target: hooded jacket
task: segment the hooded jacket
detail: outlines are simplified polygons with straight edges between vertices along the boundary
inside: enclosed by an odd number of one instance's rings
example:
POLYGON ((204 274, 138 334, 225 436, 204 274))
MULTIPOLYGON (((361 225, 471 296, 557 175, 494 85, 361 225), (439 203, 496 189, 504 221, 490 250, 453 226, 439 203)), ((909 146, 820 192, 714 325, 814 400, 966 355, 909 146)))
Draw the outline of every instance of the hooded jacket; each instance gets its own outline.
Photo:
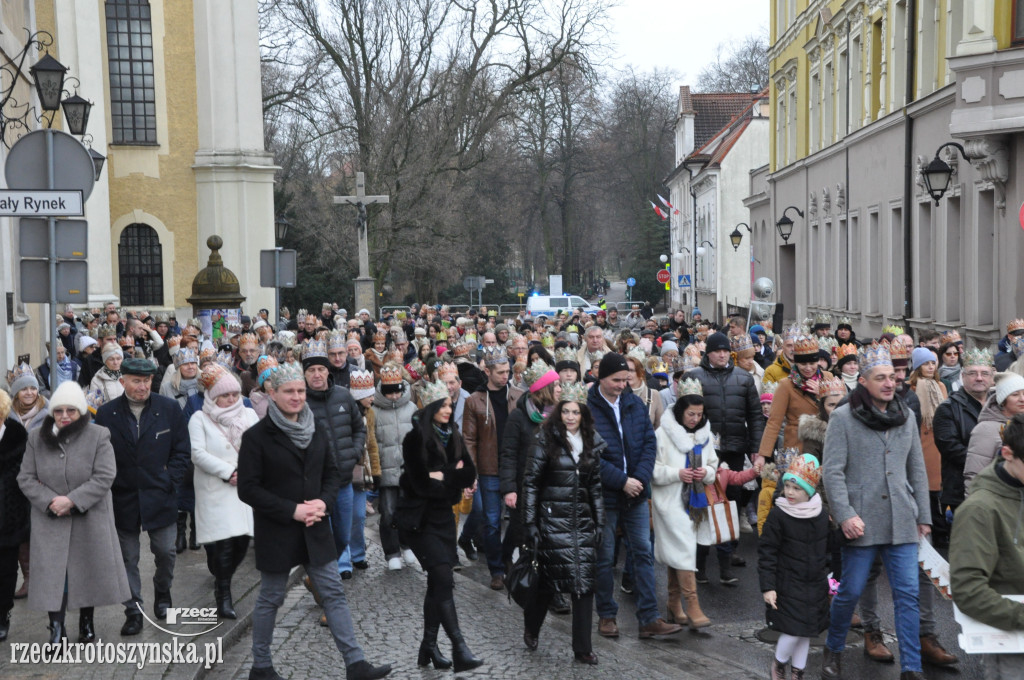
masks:
POLYGON ((991 391, 979 415, 977 424, 971 432, 963 472, 965 495, 970 494, 973 479, 996 458, 1002 443, 1000 431, 1008 419, 996 402, 994 387, 991 391))
POLYGON ((781 350, 776 356, 774 361, 765 370, 762 380, 763 383, 778 383, 784 378, 788 376, 792 368, 791 364, 785 357, 784 353, 781 350))
POLYGON ((942 490, 940 499, 941 505, 958 505, 963 502, 965 495, 964 471, 971 434, 978 422, 982 405, 962 388, 955 392, 937 408, 933 420, 933 427, 935 442, 941 457, 942 490))
POLYGON ((809 453, 815 456, 820 464, 822 460, 822 455, 828 423, 820 418, 818 413, 800 415, 797 428, 797 435, 801 443, 803 453, 809 453))
POLYGON ((785 448, 795 447, 803 451, 801 439, 798 432, 798 420, 805 415, 817 416, 818 404, 816 398, 807 392, 796 388, 788 377, 779 382, 773 399, 771 414, 764 428, 763 435, 760 440, 758 451, 761 456, 771 459, 776 445, 780 429, 782 428, 785 448))
POLYGON ((381 471, 381 486, 390 487, 398 487, 403 465, 403 455, 402 444, 406 434, 412 429, 412 416, 417 410, 411 399, 411 390, 407 386, 398 400, 392 401, 383 394, 378 386, 375 392, 373 406, 375 413, 375 432, 377 440, 381 471))
POLYGON ((1024 604, 1004 598, 1002 594, 1019 594, 1024 592, 1024 489, 1004 472, 998 473, 996 464, 984 468, 974 480, 971 494, 957 510, 950 543, 950 566, 951 588, 955 604, 967 615, 985 624, 1004 630, 1024 630, 1024 604))
POLYGON ((713 368, 705 355, 699 367, 687 373, 685 377, 698 380, 702 385, 706 416, 711 425, 712 432, 719 437, 718 451, 720 459, 722 453, 751 453, 759 449, 764 429, 764 420, 753 378, 748 372, 737 368, 731 362, 724 368, 713 368))

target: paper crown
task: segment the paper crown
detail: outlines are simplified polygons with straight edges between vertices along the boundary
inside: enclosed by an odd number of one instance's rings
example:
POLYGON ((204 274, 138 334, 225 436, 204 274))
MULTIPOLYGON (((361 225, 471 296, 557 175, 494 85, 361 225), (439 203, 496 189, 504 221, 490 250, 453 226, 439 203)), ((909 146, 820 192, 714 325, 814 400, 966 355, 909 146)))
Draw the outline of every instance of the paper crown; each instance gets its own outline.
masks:
POLYGON ((347 349, 347 342, 344 331, 339 330, 335 330, 331 332, 327 343, 328 351, 335 351, 343 349, 347 349))
POLYGON ((281 365, 271 373, 270 382, 273 388, 277 389, 284 384, 295 381, 304 381, 303 373, 299 365, 292 363, 286 363, 281 365))
POLYGON ((311 325, 315 328, 321 324, 319 320, 314 314, 310 313, 305 316, 305 321, 307 325, 311 325))
POLYGON ((86 393, 86 401, 88 409, 94 416, 96 412, 104 403, 104 396, 102 390, 98 389, 86 393))
POLYGON ((402 351, 395 348, 386 353, 385 358, 385 363, 389 362, 396 363, 400 365, 404 363, 404 357, 402 351))
POLYGON ((816 338, 807 336, 800 336, 795 339, 794 352, 795 357, 806 356, 812 356, 816 357, 820 349, 816 338))
POLYGON ((894 364, 898 362, 906 362, 910 360, 911 355, 911 351, 906 345, 901 342, 882 342, 881 345, 887 349, 894 364))
POLYGON ((562 390, 561 401, 574 402, 581 404, 586 404, 589 392, 586 383, 581 382, 571 383, 561 383, 562 390))
POLYGON ((374 390, 374 376, 372 371, 352 370, 350 373, 350 390, 374 390))
POLYGON ((503 346, 496 346, 494 347, 485 347, 483 350, 483 356, 485 365, 489 367, 499 365, 508 362, 507 352, 503 346))
POLYGON ((662 360, 658 357, 654 356, 647 358, 645 364, 648 371, 653 375, 667 375, 669 371, 669 366, 662 360))
POLYGON ((476 333, 471 331, 467 331, 464 336, 464 341, 471 344, 476 345, 478 337, 476 333))
POLYGON ((678 382, 677 387, 677 392, 679 397, 690 395, 703 396, 703 392, 702 383, 698 380, 690 378, 686 378, 678 382))
POLYGON ((873 368, 881 366, 893 366, 893 360, 888 346, 877 342, 872 342, 871 345, 866 345, 860 348, 858 352, 858 363, 861 374, 865 374, 873 368))
POLYGON ((532 386, 540 379, 549 373, 555 370, 541 359, 535 358, 532 364, 522 372, 522 378, 528 387, 532 386))
POLYGON ((785 328, 782 335, 784 340, 796 340, 800 336, 804 334, 802 328, 797 325, 792 325, 785 328))
POLYGON ((835 349, 835 354, 837 361, 847 356, 853 356, 855 359, 857 355, 857 346, 851 342, 846 344, 838 345, 835 349))
POLYGON ((823 376, 818 385, 818 399, 824 399, 831 396, 844 396, 847 391, 844 381, 840 378, 832 375, 824 371, 823 376))
POLYGON ((648 357, 644 350, 638 346, 635 347, 625 354, 625 357, 632 359, 642 365, 646 365, 648 357))
POLYGON ((199 381, 205 391, 212 388, 220 378, 228 373, 227 369, 217 363, 210 363, 203 368, 200 374, 199 381))
POLYGON ((399 385, 403 382, 402 369, 400 365, 393 363, 387 363, 379 370, 381 385, 399 385))
POLYGON ((305 319, 308 315, 308 311, 304 308, 300 308, 297 313, 297 317, 302 320, 306 320, 305 319))
POLYGON ((778 382, 772 381, 762 383, 762 396, 766 394, 770 395, 774 395, 777 390, 778 386, 778 382))
POLYGON ((238 347, 240 350, 245 349, 256 349, 259 345, 259 341, 256 335, 252 333, 244 333, 239 336, 238 347))
POLYGON ((101 339, 109 337, 116 337, 117 333, 116 327, 108 324, 103 324, 98 327, 97 333, 97 337, 101 339))
POLYGON ((399 344, 404 344, 408 342, 407 336, 403 330, 398 326, 396 326, 391 329, 391 333, 392 337, 394 343, 399 344))
POLYGON ((421 404, 425 407, 433 403, 450 397, 447 386, 442 382, 430 382, 428 381, 423 383, 420 393, 421 404))
POLYGON ((181 366, 182 364, 191 363, 198 363, 198 356, 194 349, 187 348, 181 348, 175 355, 173 362, 176 368, 181 366))
POLYGON ((276 336, 277 341, 281 343, 286 349, 294 346, 296 342, 296 334, 292 331, 285 330, 283 331, 279 331, 276 336))
POLYGON ((216 351, 212 345, 207 345, 199 351, 199 359, 201 363, 207 361, 215 359, 216 355, 216 351))
POLYGON ((231 352, 224 350, 217 352, 215 359, 216 363, 230 370, 233 369, 234 363, 234 358, 231 352))
POLYGON ((386 343, 387 339, 387 333, 383 331, 376 331, 373 336, 373 342, 375 343, 382 342, 386 343))
POLYGON ((415 358, 407 364, 406 369, 410 373, 414 380, 419 380, 426 372, 426 366, 422 360, 415 358))
POLYGON ((443 329, 438 331, 437 330, 436 338, 436 342, 440 343, 441 342, 447 342, 448 338, 447 332, 443 329))
POLYGON ((730 341, 732 351, 737 353, 745 351, 753 351, 754 349, 752 341, 748 333, 742 333, 741 335, 733 336, 730 341))
POLYGON ((302 344, 302 358, 303 360, 311 358, 327 358, 327 346, 325 342, 320 340, 311 339, 302 344))
POLYGON ((1007 324, 1007 333, 1010 334, 1015 332, 1024 330, 1024 319, 1014 319, 1007 324))
POLYGON ((358 333, 354 332, 350 332, 348 335, 348 338, 346 342, 346 347, 350 350, 356 348, 358 353, 362 354, 362 345, 358 336, 358 333))
POLYGON ((323 304, 322 302, 322 311, 328 310, 332 310, 332 303, 328 302, 324 302, 323 304))
POLYGON ((274 356, 264 355, 257 360, 257 382, 262 386, 266 380, 270 377, 271 373, 279 366, 279 362, 274 356))
POLYGON ((801 454, 792 459, 785 474, 782 478, 783 482, 790 480, 794 481, 806 491, 810 497, 816 492, 821 480, 821 472, 819 464, 812 454, 801 454))
POLYGON ((30 377, 34 378, 35 374, 33 368, 27 363, 23 362, 14 369, 12 384, 21 378, 30 377))
POLYGON ((563 347, 555 350, 554 357, 556 364, 566 362, 570 362, 574 363, 577 362, 576 354, 571 347, 563 347))
POLYGON ((467 342, 456 342, 451 349, 454 357, 459 358, 469 356, 471 349, 471 345, 467 342))
POLYGON ((845 326, 852 329, 852 319, 848 316, 841 316, 837 321, 837 329, 841 327, 845 326))
POLYGON ((958 331, 954 329, 945 332, 941 334, 940 339, 941 344, 953 344, 962 342, 962 339, 958 331))
POLYGON ((900 326, 893 324, 885 326, 882 330, 883 334, 888 333, 898 336, 904 334, 904 329, 900 326))
POLYGON ((459 379, 458 368, 454 363, 445 362, 437 369, 436 374, 439 381, 446 381, 450 379, 459 379))
POLYGON ((825 336, 817 338, 819 349, 824 350, 831 355, 835 355, 839 343, 832 336, 825 336))
POLYGON ((787 471, 794 460, 802 455, 799 449, 795 447, 790 447, 775 452, 775 462, 776 468, 779 472, 780 476, 787 471))
POLYGON ((814 326, 831 326, 831 315, 827 313, 817 313, 814 318, 814 326))
POLYGON ((169 350, 175 348, 179 347, 181 340, 181 336, 171 336, 165 340, 169 350))
POLYGON ((975 348, 969 350, 964 354, 963 361, 963 367, 965 368, 973 366, 994 367, 994 360, 990 350, 986 348, 982 349, 975 348))
POLYGON ((555 336, 549 333, 545 333, 542 337, 541 342, 543 347, 548 348, 553 348, 555 343, 555 336))

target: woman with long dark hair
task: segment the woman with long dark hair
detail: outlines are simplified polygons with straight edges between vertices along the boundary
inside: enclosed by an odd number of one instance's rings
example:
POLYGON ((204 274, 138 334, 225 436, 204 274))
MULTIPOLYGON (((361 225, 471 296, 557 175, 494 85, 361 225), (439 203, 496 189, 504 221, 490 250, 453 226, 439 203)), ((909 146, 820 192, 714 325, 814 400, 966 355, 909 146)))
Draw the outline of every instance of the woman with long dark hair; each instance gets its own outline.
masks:
POLYGON ((556 593, 570 594, 572 603, 572 643, 575 660, 593 666, 598 660, 592 649, 591 634, 593 611, 593 595, 599 538, 602 534, 604 523, 603 495, 600 478, 600 462, 605 443, 594 429, 591 414, 586 404, 588 391, 583 383, 565 386, 560 400, 543 425, 526 463, 523 485, 523 521, 531 541, 536 546, 540 579, 539 596, 524 609, 524 642, 531 651, 537 649, 539 633, 549 605, 556 593))
POLYGON ((424 604, 424 632, 417 663, 422 667, 433 663, 435 668, 450 668, 454 664, 454 672, 468 671, 485 663, 474 656, 466 644, 459 626, 454 599, 453 565, 457 564, 455 523, 452 508, 462 498, 463 490, 475 486, 476 470, 457 425, 452 422, 452 404, 447 387, 442 383, 431 382, 425 385, 420 395, 424 406, 412 416, 412 429, 406 434, 402 445, 404 470, 399 481, 399 497, 394 520, 402 544, 410 547, 427 575, 427 588, 424 604), (439 626, 443 626, 451 641, 453 661, 442 656, 437 646, 439 626))

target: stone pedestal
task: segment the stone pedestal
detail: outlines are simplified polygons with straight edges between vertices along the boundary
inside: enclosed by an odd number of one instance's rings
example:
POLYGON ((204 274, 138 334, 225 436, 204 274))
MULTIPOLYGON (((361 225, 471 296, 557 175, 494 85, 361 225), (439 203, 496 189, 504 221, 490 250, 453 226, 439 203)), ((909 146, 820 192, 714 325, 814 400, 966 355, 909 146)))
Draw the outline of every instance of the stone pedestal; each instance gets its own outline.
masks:
POLYGON ((354 313, 350 316, 355 319, 355 313, 364 308, 369 310, 372 319, 377 317, 375 281, 372 277, 359 277, 354 280, 354 313))

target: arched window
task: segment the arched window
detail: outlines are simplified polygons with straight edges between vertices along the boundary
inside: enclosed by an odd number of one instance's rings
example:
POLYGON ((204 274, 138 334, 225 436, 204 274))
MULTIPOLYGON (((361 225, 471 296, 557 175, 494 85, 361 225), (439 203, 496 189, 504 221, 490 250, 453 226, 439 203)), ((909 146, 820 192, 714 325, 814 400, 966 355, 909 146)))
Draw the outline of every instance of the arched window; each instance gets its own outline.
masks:
POLYGON ((159 306, 164 304, 162 260, 162 248, 155 230, 148 225, 135 223, 128 226, 122 231, 118 247, 119 277, 119 293, 122 306, 159 306))
POLYGON ((153 41, 149 0, 108 0, 105 4, 111 107, 112 144, 153 145, 157 144, 153 41))

